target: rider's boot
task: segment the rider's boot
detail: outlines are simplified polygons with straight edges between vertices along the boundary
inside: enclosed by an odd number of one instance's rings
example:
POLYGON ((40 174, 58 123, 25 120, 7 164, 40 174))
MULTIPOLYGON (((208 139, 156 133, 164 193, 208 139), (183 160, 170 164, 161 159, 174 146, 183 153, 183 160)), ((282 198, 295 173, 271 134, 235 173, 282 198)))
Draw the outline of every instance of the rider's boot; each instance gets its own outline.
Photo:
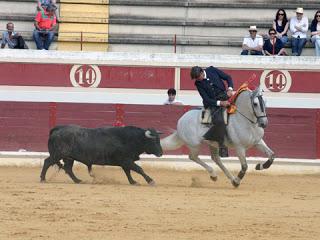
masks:
POLYGON ((228 152, 228 148, 223 144, 219 144, 219 156, 222 157, 228 157, 229 156, 228 152))

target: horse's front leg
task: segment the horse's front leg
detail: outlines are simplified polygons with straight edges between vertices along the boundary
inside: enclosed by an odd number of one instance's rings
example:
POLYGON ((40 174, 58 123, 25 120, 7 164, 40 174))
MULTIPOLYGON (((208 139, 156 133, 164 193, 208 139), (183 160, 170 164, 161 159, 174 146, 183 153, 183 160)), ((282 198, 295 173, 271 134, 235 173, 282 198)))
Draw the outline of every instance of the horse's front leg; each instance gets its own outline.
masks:
POLYGON ((258 163, 255 168, 256 170, 260 170, 267 169, 271 166, 274 160, 275 156, 274 152, 267 146, 263 139, 261 139, 258 144, 255 145, 255 147, 268 156, 268 160, 266 162, 262 163, 258 163))
POLYGON ((248 168, 248 165, 246 159, 246 149, 241 147, 237 147, 239 148, 236 148, 236 153, 240 161, 241 165, 241 169, 239 173, 238 172, 238 176, 239 180, 242 180, 245 175, 248 168))
POLYGON ((219 155, 219 151, 217 147, 211 144, 210 143, 211 158, 220 168, 224 173, 231 181, 234 187, 238 187, 240 183, 240 179, 238 177, 234 177, 229 171, 223 164, 219 155))

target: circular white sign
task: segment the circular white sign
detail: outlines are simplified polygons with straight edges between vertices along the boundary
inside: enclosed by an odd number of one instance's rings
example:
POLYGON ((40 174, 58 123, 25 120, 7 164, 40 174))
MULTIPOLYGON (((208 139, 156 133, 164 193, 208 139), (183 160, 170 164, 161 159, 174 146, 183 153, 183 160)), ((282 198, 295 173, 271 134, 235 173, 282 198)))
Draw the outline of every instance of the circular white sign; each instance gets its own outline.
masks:
POLYGON ((262 74, 260 78, 260 84, 263 88, 265 91, 274 92, 287 92, 289 91, 292 84, 292 79, 290 73, 286 70, 265 70, 262 74))
POLYGON ((94 65, 74 65, 71 69, 70 74, 70 78, 71 84, 75 87, 89 87, 94 88, 98 87, 101 81, 101 72, 98 66, 94 65))

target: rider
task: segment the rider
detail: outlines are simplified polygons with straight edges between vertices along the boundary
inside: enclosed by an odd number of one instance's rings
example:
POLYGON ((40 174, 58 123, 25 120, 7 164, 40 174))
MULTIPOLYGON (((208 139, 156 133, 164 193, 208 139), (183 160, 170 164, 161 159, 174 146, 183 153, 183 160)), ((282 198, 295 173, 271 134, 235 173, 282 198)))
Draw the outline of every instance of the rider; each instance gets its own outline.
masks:
POLYGON ((227 147, 223 143, 226 132, 226 128, 223 117, 223 113, 222 109, 231 105, 227 100, 232 96, 233 85, 233 81, 231 77, 227 74, 217 68, 211 66, 205 69, 198 66, 194 66, 191 70, 190 75, 192 80, 195 80, 195 85, 201 96, 203 100, 203 104, 205 109, 211 109, 213 127, 209 128, 211 129, 204 135, 205 140, 217 141, 219 144, 219 153, 221 157, 228 157, 228 151, 227 147))

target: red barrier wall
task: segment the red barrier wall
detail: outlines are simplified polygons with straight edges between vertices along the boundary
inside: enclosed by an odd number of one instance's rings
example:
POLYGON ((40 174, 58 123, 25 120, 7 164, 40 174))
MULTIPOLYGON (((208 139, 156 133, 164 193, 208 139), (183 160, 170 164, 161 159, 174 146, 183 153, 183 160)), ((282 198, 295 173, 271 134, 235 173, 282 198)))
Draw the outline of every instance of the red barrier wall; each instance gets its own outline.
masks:
MULTIPOLYGON (((56 116, 56 125, 67 124, 76 124, 88 127, 96 127, 115 124, 117 119, 116 109, 116 105, 112 104, 89 104, 57 103, 56 108, 52 106, 52 103, 34 103, 0 102, 0 109, 1 113, 0 122, 0 129, 1 135, 0 142, 1 150, 15 151, 21 149, 25 149, 29 151, 47 151, 47 142, 50 126, 53 121, 50 117, 56 116)), ((296 109, 268 109, 269 117, 269 125, 265 133, 265 138, 266 142, 275 152, 278 157, 303 158, 319 158, 320 147, 319 143, 320 135, 320 110, 296 109)), ((170 134, 176 127, 177 120, 185 111, 187 107, 179 106, 154 106, 132 105, 123 105, 123 120, 126 125, 134 125, 146 128, 153 127, 165 133, 164 136, 170 134)), ((255 150, 249 151, 249 155, 264 156, 255 150)), ((178 154, 185 153, 182 149, 167 153, 174 154, 178 154)), ((201 154, 207 154, 208 152, 205 148, 201 154)))
MULTIPOLYGON (((111 88, 126 88, 149 89, 167 89, 175 86, 175 68, 171 67, 137 67, 117 66, 95 65, 50 64, 20 63, 0 63, 0 85, 21 86, 40 86, 63 87, 75 87, 79 86, 86 87, 111 88)), ((320 76, 320 71, 307 71, 266 70, 262 68, 260 70, 244 69, 223 69, 234 78, 235 88, 238 88, 242 83, 255 76, 252 84, 256 86, 260 84, 271 91, 276 92, 315 93, 320 93, 320 76)), ((180 90, 195 90, 194 83, 190 79, 190 68, 181 68, 180 73, 180 78, 176 80, 176 85, 180 85, 180 90)))
POLYGON ((76 83, 83 87, 88 87, 96 83, 100 77, 100 79, 97 87, 102 88, 126 88, 161 89, 167 89, 174 86, 175 69, 171 67, 136 67, 106 66, 81 65, 63 64, 45 64, 23 63, 0 63, 0 85, 21 86, 40 86, 63 87, 73 87, 76 83))

